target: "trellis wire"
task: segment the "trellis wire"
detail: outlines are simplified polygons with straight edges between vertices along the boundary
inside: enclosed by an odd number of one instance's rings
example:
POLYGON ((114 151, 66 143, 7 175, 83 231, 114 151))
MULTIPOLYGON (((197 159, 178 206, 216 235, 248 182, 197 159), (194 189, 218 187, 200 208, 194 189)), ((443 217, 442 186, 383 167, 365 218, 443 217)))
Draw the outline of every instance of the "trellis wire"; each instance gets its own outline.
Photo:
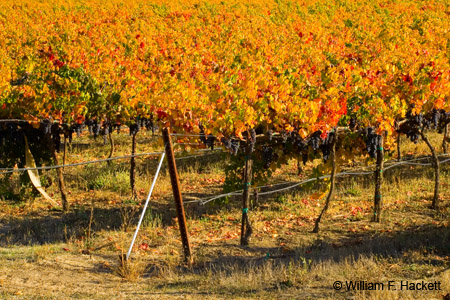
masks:
MULTIPOLYGON (((12 173, 17 172, 22 172, 30 170, 47 170, 61 168, 76 166, 84 165, 103 162, 108 161, 123 159, 132 158, 132 157, 151 156, 161 155, 164 152, 151 152, 149 153, 145 153, 130 155, 120 156, 103 159, 83 162, 69 164, 61 165, 56 165, 40 167, 28 168, 0 168, 0 175, 12 173)), ((216 151, 213 153, 203 154, 187 156, 183 157, 177 157, 176 160, 184 159, 207 156, 213 154, 220 153, 220 151, 216 151)), ((204 149, 204 150, 212 151, 208 149, 204 149)))
MULTIPOLYGON (((186 204, 191 203, 199 203, 200 205, 204 205, 212 201, 228 196, 236 196, 241 195, 243 189, 235 191, 214 196, 196 200, 187 201, 183 202, 186 204)), ((275 193, 291 189, 309 182, 332 177, 329 175, 324 175, 324 176, 313 178, 298 182, 295 182, 290 186, 275 190, 271 191, 263 192, 259 192, 258 195, 266 195, 275 193)), ((353 176, 362 175, 366 175, 373 174, 374 171, 369 171, 365 172, 342 172, 335 175, 336 177, 340 177, 348 175, 355 175, 353 176)), ((383 169, 385 170, 389 169, 393 167, 405 164, 412 164, 417 165, 417 163, 411 163, 408 161, 404 161, 395 163, 383 169)), ((266 185, 262 186, 253 187, 259 189, 267 187, 274 186, 275 185, 266 185)), ((442 164, 450 161, 450 158, 439 162, 442 164)), ((424 166, 429 166, 433 163, 424 163, 422 164, 418 164, 424 166)), ((444 154, 437 157, 449 156, 448 154, 444 154)), ((281 184, 286 184, 289 182, 285 182, 281 184)), ((417 160, 416 158, 412 160, 417 160)))
MULTIPOLYGON (((163 153, 164 152, 153 152, 149 153, 143 153, 139 154, 129 155, 114 157, 103 159, 91 161, 82 162, 63 165, 56 165, 40 167, 28 168, 21 168, 13 169, 9 168, 4 172, 0 172, 0 176, 2 174, 6 174, 16 172, 21 172, 29 170, 45 170, 61 168, 84 165, 103 162, 121 159, 123 159, 142 156, 148 156, 159 155, 163 153)), ((5 169, 0 169, 0 170, 4 170, 5 169)))
POLYGON ((0 123, 10 123, 14 122, 19 123, 44 123, 43 121, 31 120, 12 119, 0 119, 0 123))
POLYGON ((215 151, 212 153, 197 155, 193 155, 181 157, 174 158, 177 160, 188 159, 199 157, 201 157, 214 154, 223 152, 221 151, 215 151))
POLYGON ((209 135, 193 134, 182 134, 172 133, 169 135, 174 136, 189 137, 200 137, 202 136, 206 137, 209 135))

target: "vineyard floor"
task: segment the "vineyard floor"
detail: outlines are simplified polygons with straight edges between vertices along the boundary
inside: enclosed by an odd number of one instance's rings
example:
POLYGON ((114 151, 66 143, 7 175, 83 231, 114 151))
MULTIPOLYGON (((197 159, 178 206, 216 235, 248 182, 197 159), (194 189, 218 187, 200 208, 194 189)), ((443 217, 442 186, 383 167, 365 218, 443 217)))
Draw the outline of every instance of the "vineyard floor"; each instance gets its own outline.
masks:
MULTIPOLYGON (((432 167, 402 166, 386 171, 383 191, 384 210, 381 223, 371 223, 373 195, 373 176, 345 177, 338 179, 336 194, 317 234, 311 233, 315 220, 323 206, 327 190, 326 182, 314 185, 307 190, 301 188, 263 197, 249 212, 253 228, 253 236, 248 247, 239 246, 240 222, 240 197, 232 197, 220 204, 199 205, 195 203, 185 204, 195 263, 191 266, 184 265, 167 170, 163 169, 150 204, 151 210, 146 216, 125 275, 118 257, 128 250, 142 202, 129 201, 128 164, 127 160, 64 169, 71 210, 65 214, 57 209, 52 209, 44 199, 31 200, 29 194, 18 200, 0 200, 0 299, 310 299, 441 299, 450 292, 450 164, 443 164, 441 170, 441 207, 439 211, 430 209, 434 181, 432 167), (441 282, 440 291, 420 291, 400 290, 401 280, 412 282, 441 282), (345 281, 381 282, 385 284, 384 290, 347 291, 345 281), (332 288, 335 281, 344 281, 344 288, 338 292, 332 288), (387 290, 388 281, 393 281, 397 290, 387 290)), ((219 154, 179 162, 180 178, 185 202, 221 194, 225 175, 222 158, 219 154)), ((96 159, 108 156, 108 147, 84 137, 74 141, 74 147, 67 153, 67 163, 96 159)), ((156 159, 138 158, 137 190, 140 199, 145 199, 155 169, 156 159)), ((273 174, 273 182, 296 181, 307 178, 314 163, 308 163, 299 176, 294 161, 273 174)), ((414 145, 405 140, 402 145, 403 155, 429 155, 424 142, 414 145)), ((47 184, 46 192, 59 200, 55 171, 48 171, 41 176, 47 184)), ((115 156, 129 153, 129 137, 116 137, 115 156)), ((140 136, 137 153, 157 150, 150 142, 151 137, 140 136)), ((437 147, 440 135, 434 134, 432 140, 437 147)))

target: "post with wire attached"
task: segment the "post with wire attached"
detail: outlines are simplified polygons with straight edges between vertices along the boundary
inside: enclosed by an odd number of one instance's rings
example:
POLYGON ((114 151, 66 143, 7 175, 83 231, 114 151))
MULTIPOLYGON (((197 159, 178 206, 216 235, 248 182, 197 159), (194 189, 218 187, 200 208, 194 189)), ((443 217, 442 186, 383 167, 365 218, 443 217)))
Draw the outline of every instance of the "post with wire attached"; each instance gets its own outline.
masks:
POLYGON ((170 132, 168 128, 163 128, 162 133, 164 142, 164 146, 168 164, 170 178, 173 192, 177 215, 183 248, 186 263, 192 264, 193 258, 191 252, 185 215, 178 174, 175 161, 172 142, 170 136, 170 132))

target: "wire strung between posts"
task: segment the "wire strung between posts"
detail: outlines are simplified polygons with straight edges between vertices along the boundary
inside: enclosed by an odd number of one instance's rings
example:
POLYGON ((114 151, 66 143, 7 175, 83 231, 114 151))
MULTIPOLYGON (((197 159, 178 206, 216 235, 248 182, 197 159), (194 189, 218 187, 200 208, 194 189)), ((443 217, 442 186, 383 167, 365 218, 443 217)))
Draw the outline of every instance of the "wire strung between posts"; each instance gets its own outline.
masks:
MULTIPOLYGON (((427 166, 431 166, 434 164, 432 163, 417 163, 405 161, 404 162, 400 162, 396 164, 388 166, 383 169, 386 170, 399 165, 412 165, 427 166)), ((442 161, 440 161, 441 164, 450 161, 450 158, 442 161)), ((446 155, 440 155, 442 156, 438 156, 438 158, 444 156, 448 156, 446 155)))
MULTIPOLYGON (((331 175, 324 175, 324 176, 313 178, 298 182, 295 182, 290 186, 275 190, 271 191, 263 192, 258 192, 258 195, 267 195, 291 189, 304 184, 314 181, 331 177, 331 175)), ((237 196, 242 194, 243 190, 239 190, 202 199, 183 202, 186 204, 191 203, 199 203, 200 205, 204 205, 212 201, 228 196, 237 196)), ((335 177, 342 177, 348 175, 366 175, 373 174, 374 171, 368 171, 366 172, 342 172, 335 175, 335 177)), ((407 164, 409 164, 408 160, 407 161, 399 162, 391 165, 383 170, 386 170, 396 166, 407 164)), ((278 183, 280 184, 258 186, 253 188, 257 189, 274 186, 277 185, 286 184, 289 182, 278 183)), ((450 158, 439 162, 442 164, 450 161, 450 158)), ((432 165, 432 163, 419 164, 421 165, 428 166, 432 165)), ((449 155, 448 154, 443 155, 438 156, 440 157, 449 155)))
POLYGON ((204 144, 199 142, 197 143, 192 142, 194 143, 182 142, 181 143, 177 143, 177 145, 192 145, 203 146, 204 144))
MULTIPOLYGON (((130 155, 114 157, 103 159, 83 162, 63 165, 57 165, 40 167, 28 168, 0 168, 0 175, 12 173, 17 172, 22 172, 30 170, 45 170, 61 168, 84 165, 103 162, 108 161, 123 159, 135 157, 148 156, 153 156, 160 155, 164 152, 152 152, 150 153, 145 153, 130 155)), ((213 153, 201 154, 174 158, 177 160, 206 156, 222 152, 220 151, 216 151, 213 153)), ((205 151, 212 151, 209 149, 202 149, 205 151)))
POLYGON ((205 136, 205 137, 209 135, 193 134, 182 134, 172 133, 169 135, 174 136, 189 137, 198 137, 205 136))
POLYGON ((15 122, 16 123, 44 123, 43 121, 31 120, 12 119, 0 119, 0 123, 11 123, 15 122))
POLYGON ((275 193, 282 191, 291 189, 296 187, 302 184, 304 184, 310 182, 315 181, 318 179, 316 178, 312 178, 301 182, 299 182, 287 187, 272 191, 260 192, 258 192, 258 195, 267 195, 275 193))
MULTIPOLYGON (((4 172, 0 172, 0 176, 2 174, 6 174, 15 172, 19 172, 31 170, 45 170, 61 168, 67 167, 84 165, 103 162, 121 159, 123 159, 142 156, 151 156, 160 155, 164 152, 153 152, 151 153, 146 153, 130 155, 121 156, 103 159, 91 161, 82 162, 63 165, 57 165, 40 167, 28 168, 21 168, 13 169, 9 168, 4 172)), ((0 170, 4 170, 5 169, 0 169, 0 170)))
MULTIPOLYGON (((423 160, 427 160, 431 158, 431 156, 425 156, 423 157, 415 158, 398 161, 399 160, 391 160, 384 163, 385 166, 384 169, 390 169, 391 167, 403 164, 417 165, 426 166, 432 165, 432 163, 412 163, 415 161, 423 160)), ((346 172, 346 174, 351 175, 365 175, 370 173, 374 171, 369 171, 367 172, 346 172)), ((439 157, 445 157, 450 156, 450 152, 449 154, 443 154, 437 156, 439 157)), ((360 167, 363 169, 371 168, 374 166, 363 166, 365 167, 360 167)))
MULTIPOLYGON (((233 196, 240 195, 243 191, 243 189, 239 190, 238 190, 228 193, 219 195, 203 199, 204 200, 196 200, 186 201, 183 203, 195 203, 202 202, 202 206, 203 205, 214 200, 226 196, 233 196)), ((267 188, 281 185, 292 184, 292 182, 282 182, 280 183, 272 184, 261 186, 254 187, 259 189, 263 188, 267 188)), ((315 179, 316 178, 312 179, 315 180, 315 179)))
POLYGON ((214 153, 210 153, 197 155, 193 155, 181 157, 175 158, 177 160, 187 159, 199 157, 207 156, 223 152, 221 151, 215 151, 214 153))
MULTIPOLYGON (((431 156, 424 156, 422 157, 415 158, 409 159, 403 159, 399 161, 400 160, 395 159, 386 161, 384 164, 385 166, 389 166, 393 164, 396 165, 399 163, 405 163, 423 160, 427 160, 431 158, 431 156)), ((366 169, 374 167, 370 165, 368 166, 361 166, 361 169, 366 169)), ((450 153, 446 154, 443 154, 437 156, 439 157, 443 157, 450 156, 450 153)), ((423 164, 426 165, 430 165, 428 164, 423 164)))
MULTIPOLYGON (((392 160, 386 161, 385 164, 386 165, 394 163, 405 162, 410 162, 423 160, 427 160, 431 158, 431 156, 422 156, 424 157, 420 157, 409 159, 403 159, 399 161, 394 159, 392 160)), ((443 157, 450 156, 450 153, 446 153, 448 154, 443 154, 437 156, 439 157, 443 157)))

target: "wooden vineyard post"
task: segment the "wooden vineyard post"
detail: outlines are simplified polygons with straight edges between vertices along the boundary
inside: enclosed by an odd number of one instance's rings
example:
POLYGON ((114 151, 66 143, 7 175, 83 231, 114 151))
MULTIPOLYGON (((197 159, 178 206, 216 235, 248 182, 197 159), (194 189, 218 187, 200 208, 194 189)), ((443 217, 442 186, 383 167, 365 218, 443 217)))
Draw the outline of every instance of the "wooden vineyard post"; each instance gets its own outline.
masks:
POLYGON ((130 163, 130 183, 132 195, 132 198, 135 199, 137 198, 137 194, 135 186, 135 168, 136 164, 135 162, 136 142, 136 136, 137 132, 134 132, 132 136, 132 147, 130 163))
MULTIPOLYGON (((112 135, 112 129, 111 127, 108 133, 108 138, 110 145, 110 152, 108 158, 111 158, 114 152, 114 141, 112 135)), ((112 163, 110 162, 112 161, 108 161, 108 164, 112 163)))
POLYGON ((384 154, 383 144, 384 142, 384 135, 380 135, 380 140, 379 145, 376 152, 377 154, 376 158, 375 181, 375 188, 374 205, 373 222, 381 222, 382 200, 381 188, 382 186, 383 176, 384 154))
POLYGON ((170 133, 168 128, 163 128, 162 133, 164 142, 164 146, 167 159, 169 172, 174 198, 179 226, 182 242, 185 260, 188 264, 192 264, 193 258, 191 252, 186 221, 185 214, 181 192, 178 174, 174 155, 172 142, 170 137, 170 133))
POLYGON ((400 137, 400 132, 397 136, 397 160, 400 161, 401 159, 401 149, 400 142, 401 144, 400 137))
POLYGON ((248 214, 251 184, 252 172, 252 163, 250 141, 250 135, 248 132, 245 154, 245 161, 243 179, 243 202, 241 230, 241 236, 240 243, 243 247, 249 244, 251 233, 252 235, 252 229, 251 224, 249 220, 248 214))

